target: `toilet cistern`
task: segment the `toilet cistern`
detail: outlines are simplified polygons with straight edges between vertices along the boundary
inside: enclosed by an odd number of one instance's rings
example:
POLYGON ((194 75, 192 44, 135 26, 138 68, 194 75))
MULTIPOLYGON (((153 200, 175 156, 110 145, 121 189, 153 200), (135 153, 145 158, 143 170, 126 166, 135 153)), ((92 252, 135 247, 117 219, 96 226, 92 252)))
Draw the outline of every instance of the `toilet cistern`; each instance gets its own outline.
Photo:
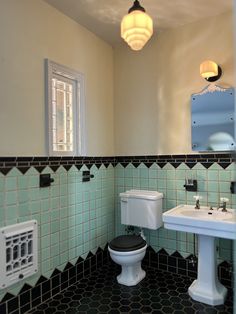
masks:
POLYGON ((112 260, 117 264, 121 265, 122 271, 117 277, 118 283, 128 286, 133 286, 138 284, 146 275, 145 271, 141 268, 141 263, 145 255, 147 246, 142 228, 154 229, 155 230, 161 227, 163 223, 162 218, 162 204, 163 194, 155 191, 137 190, 130 190, 120 194, 121 212, 121 223, 130 226, 141 227, 140 235, 125 235, 117 237, 110 242, 108 248, 112 260))

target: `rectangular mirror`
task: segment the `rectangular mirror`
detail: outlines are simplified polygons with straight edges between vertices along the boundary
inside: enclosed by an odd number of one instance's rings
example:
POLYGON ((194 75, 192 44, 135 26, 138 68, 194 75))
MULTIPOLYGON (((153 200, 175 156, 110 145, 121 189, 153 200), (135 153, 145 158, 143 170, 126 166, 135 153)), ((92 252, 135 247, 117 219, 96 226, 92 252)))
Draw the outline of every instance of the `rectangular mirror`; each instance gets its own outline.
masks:
POLYGON ((230 151, 235 149, 235 117, 234 94, 234 88, 224 88, 214 85, 209 85, 199 93, 191 95, 192 138, 192 149, 196 151, 230 151))

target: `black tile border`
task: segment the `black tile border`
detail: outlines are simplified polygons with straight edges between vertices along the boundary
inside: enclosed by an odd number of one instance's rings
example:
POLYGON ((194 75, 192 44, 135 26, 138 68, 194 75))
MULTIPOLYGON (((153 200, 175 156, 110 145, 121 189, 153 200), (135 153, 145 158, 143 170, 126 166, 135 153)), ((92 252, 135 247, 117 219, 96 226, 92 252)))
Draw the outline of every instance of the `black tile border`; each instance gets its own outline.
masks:
MULTIPOLYGON (((65 289, 84 278, 91 275, 91 273, 111 261, 108 251, 108 244, 104 249, 98 248, 97 252, 93 254, 90 252, 85 260, 79 257, 75 265, 72 265, 69 261, 62 272, 57 269, 55 269, 49 279, 41 276, 34 287, 25 284, 17 296, 7 293, 0 304, 0 313, 3 314, 25 313, 37 306, 50 299, 65 289)), ((163 248, 156 253, 149 245, 143 263, 143 267, 149 267, 173 273, 184 275, 191 278, 197 278, 197 259, 194 265, 190 262, 193 259, 191 254, 187 258, 183 258, 179 252, 177 251, 170 255, 163 248)), ((220 281, 228 288, 233 288, 233 278, 232 265, 225 261, 218 266, 218 273, 220 281)))
POLYGON ((106 168, 110 165, 115 166, 116 164, 116 157, 74 157, 70 156, 66 157, 62 156, 58 157, 36 157, 30 156, 32 157, 0 157, 0 173, 6 175, 11 169, 15 167, 24 175, 32 166, 40 173, 48 166, 55 172, 61 165, 68 171, 73 165, 80 170, 83 165, 86 165, 89 169, 94 165, 99 169, 103 164, 106 168))
POLYGON ((18 295, 14 295, 10 293, 6 293, 6 294, 0 303, 0 314, 13 314, 18 313, 22 314, 27 312, 31 309, 37 306, 56 295, 76 282, 90 275, 94 271, 108 263, 108 251, 107 246, 103 249, 99 248, 95 254, 89 253, 85 260, 79 257, 75 265, 74 265, 69 262, 66 265, 63 271, 56 269, 53 272, 50 278, 48 279, 43 276, 39 278, 34 288, 27 284, 23 286, 18 295))
POLYGON ((235 156, 235 152, 225 153, 213 153, 197 154, 175 155, 162 155, 140 156, 122 156, 116 157, 116 162, 121 164, 125 168, 130 162, 137 168, 142 162, 149 168, 155 163, 162 168, 169 162, 175 169, 182 163, 186 164, 190 169, 194 167, 197 163, 201 163, 207 170, 213 163, 219 164, 223 169, 227 168, 230 164, 236 160, 235 156))
POLYGON ((131 163, 137 168, 142 162, 149 168, 155 163, 162 168, 169 162, 176 169, 181 163, 185 163, 190 169, 199 162, 207 169, 214 163, 219 164, 223 169, 227 168, 230 164, 236 160, 234 151, 230 153, 214 153, 198 154, 176 155, 158 155, 136 156, 125 156, 103 157, 76 157, 70 156, 48 157, 44 156, 38 157, 0 157, 0 173, 6 175, 11 169, 15 167, 24 175, 32 166, 40 173, 48 166, 55 172, 61 165, 68 171, 73 164, 79 171, 84 164, 90 169, 94 165, 99 169, 103 164, 106 168, 110 165, 115 166, 120 163, 124 167, 131 163))

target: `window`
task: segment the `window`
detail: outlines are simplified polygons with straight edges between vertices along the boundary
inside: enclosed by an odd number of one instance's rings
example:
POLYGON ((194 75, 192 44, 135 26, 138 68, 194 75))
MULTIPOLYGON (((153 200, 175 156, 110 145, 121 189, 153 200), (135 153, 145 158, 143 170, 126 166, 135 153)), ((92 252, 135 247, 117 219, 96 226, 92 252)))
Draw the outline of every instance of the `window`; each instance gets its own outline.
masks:
POLYGON ((85 154, 85 143, 84 120, 84 78, 82 74, 63 66, 49 60, 46 60, 47 83, 46 86, 47 113, 48 127, 47 131, 48 135, 48 151, 50 156, 62 156, 64 155, 77 156, 85 154))

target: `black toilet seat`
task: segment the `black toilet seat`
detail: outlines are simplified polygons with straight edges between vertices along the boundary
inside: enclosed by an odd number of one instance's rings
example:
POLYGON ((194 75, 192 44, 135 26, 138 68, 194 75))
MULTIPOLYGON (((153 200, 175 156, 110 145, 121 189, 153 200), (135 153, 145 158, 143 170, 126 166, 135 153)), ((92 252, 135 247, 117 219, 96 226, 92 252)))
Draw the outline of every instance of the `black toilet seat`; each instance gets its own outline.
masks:
POLYGON ((109 244, 110 249, 114 250, 115 251, 125 252, 134 251, 142 248, 145 247, 146 243, 146 242, 141 236, 133 235, 121 235, 123 236, 119 236, 113 239, 109 244))

